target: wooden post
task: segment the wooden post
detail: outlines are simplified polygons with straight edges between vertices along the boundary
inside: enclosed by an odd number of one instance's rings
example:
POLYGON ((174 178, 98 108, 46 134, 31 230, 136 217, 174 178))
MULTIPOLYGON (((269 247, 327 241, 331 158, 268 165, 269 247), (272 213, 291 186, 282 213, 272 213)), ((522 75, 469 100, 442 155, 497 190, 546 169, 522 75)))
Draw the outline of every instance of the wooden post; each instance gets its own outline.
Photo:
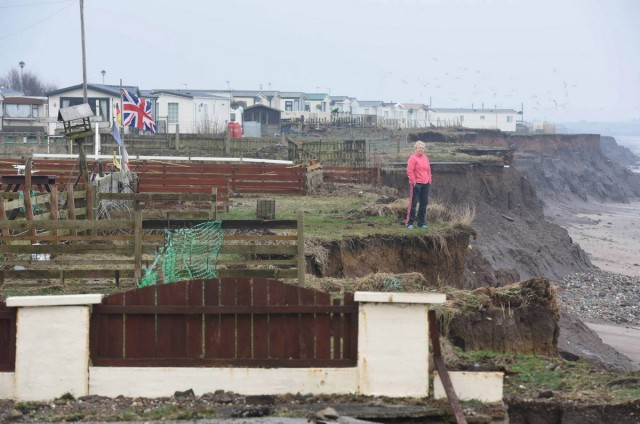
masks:
MULTIPOLYGON (((7 221, 4 205, 4 198, 0 193, 0 221, 7 221)), ((9 237, 10 235, 9 229, 3 228, 2 231, 2 237, 9 237)), ((1 275, 0 282, 1 287, 4 283, 4 273, 0 270, 1 275)), ((7 254, 5 255, 8 260, 12 260, 15 256, 12 254, 7 254)), ((11 244, 11 240, 4 240, 3 243, 7 245, 11 244)))
POLYGON ((142 277, 142 211, 137 209, 134 213, 135 224, 134 227, 134 245, 135 265, 134 274, 137 281, 140 281, 142 277))
MULTIPOLYGON (((32 158, 31 156, 26 159, 25 165, 25 183, 23 189, 23 198, 25 210, 26 218, 27 220, 32 221, 33 219, 33 214, 31 198, 31 193, 32 183, 31 174, 32 158)), ((29 235, 35 237, 36 233, 35 228, 29 230, 29 235)))
MULTIPOLYGON (((50 195, 50 220, 54 221, 58 220, 58 193, 57 186, 53 184, 52 189, 50 195)), ((57 234, 57 229, 53 228, 51 230, 51 235, 55 237, 58 233, 57 234)), ((54 243, 56 244, 59 242, 55 239, 54 243)))
POLYGON ((212 203, 211 220, 216 220, 217 218, 217 188, 213 186, 211 190, 212 194, 211 201, 212 203))
MULTIPOLYGON (((67 214, 68 212, 67 220, 75 220, 76 218, 75 203, 73 187, 73 183, 69 183, 66 185, 67 197, 67 214)), ((70 230, 71 235, 75 236, 77 235, 77 231, 75 228, 70 230)))
POLYGON ((299 210, 297 213, 297 254, 298 264, 297 262, 298 270, 298 284, 303 288, 305 284, 305 278, 306 264, 304 252, 304 218, 303 211, 299 210))
MULTIPOLYGON (((86 220, 90 221, 94 220, 94 213, 93 206, 95 201, 94 196, 94 190, 90 182, 86 182, 86 196, 85 200, 86 208, 86 220)), ((95 230, 91 228, 88 232, 89 235, 94 236, 95 234, 95 230)))
POLYGON ((175 150, 178 151, 180 150, 180 139, 179 124, 176 124, 175 141, 175 150))

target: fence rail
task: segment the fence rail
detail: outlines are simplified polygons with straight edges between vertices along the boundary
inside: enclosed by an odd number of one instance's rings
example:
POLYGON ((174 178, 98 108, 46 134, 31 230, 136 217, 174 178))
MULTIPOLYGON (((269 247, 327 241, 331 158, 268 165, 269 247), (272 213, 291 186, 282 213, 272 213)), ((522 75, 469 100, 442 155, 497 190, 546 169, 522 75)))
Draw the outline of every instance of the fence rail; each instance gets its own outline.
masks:
POLYGON ((93 366, 184 366, 319 367, 323 366, 342 367, 356 366, 357 356, 357 328, 358 310, 352 294, 332 300, 330 294, 283 283, 277 279, 225 279, 186 281, 134 290, 105 298, 101 305, 94 306, 91 318, 90 353, 93 366))

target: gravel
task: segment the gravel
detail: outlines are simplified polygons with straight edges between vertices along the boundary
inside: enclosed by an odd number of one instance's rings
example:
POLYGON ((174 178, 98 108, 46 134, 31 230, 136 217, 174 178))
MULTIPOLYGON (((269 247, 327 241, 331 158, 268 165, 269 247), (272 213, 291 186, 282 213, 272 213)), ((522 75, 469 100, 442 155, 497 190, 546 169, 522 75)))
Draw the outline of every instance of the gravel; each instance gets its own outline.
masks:
POLYGON ((609 324, 607 323, 640 326, 640 276, 630 276, 612 273, 596 269, 596 270, 568 275, 557 283, 560 302, 565 310, 578 317, 583 321, 587 322, 609 324))

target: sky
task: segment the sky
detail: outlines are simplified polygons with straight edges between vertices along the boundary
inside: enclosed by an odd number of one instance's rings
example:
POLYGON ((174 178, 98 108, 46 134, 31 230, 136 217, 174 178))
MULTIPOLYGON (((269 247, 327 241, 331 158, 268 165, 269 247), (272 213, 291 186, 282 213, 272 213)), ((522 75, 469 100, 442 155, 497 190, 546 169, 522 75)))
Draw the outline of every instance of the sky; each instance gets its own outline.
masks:
MULTIPOLYGON (((614 122, 640 119, 640 0, 321 0, 248 0, 223 2, 208 0, 83 0, 87 83, 101 83, 112 84, 134 85, 142 89, 220 89, 325 92, 333 96, 348 96, 363 100, 425 104, 435 108, 501 108, 522 110, 525 121, 574 122, 614 122)), ((0 0, 0 76, 18 67, 20 61, 42 81, 61 88, 82 83, 82 43, 80 0, 0 0)))

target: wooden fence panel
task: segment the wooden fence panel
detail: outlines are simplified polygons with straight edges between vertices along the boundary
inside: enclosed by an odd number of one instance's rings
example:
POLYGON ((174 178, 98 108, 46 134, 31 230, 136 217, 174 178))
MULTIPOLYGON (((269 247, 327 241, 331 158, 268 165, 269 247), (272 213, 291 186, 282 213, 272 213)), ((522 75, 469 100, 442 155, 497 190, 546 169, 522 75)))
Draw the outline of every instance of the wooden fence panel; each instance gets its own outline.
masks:
POLYGON ((380 183, 380 174, 378 168, 362 167, 332 166, 327 166, 323 165, 322 168, 324 181, 327 182, 349 184, 369 184, 380 183))
POLYGON ((15 370, 16 338, 16 308, 7 308, 5 302, 0 301, 0 371, 10 372, 15 370))
POLYGON ((114 303, 107 298, 93 308, 91 334, 91 359, 95 366, 280 366, 288 367, 355 366, 357 355, 356 349, 358 308, 351 295, 332 302, 329 294, 286 284, 278 280, 231 278, 209 280, 187 281, 135 290, 124 293, 124 303, 120 297, 114 303), (117 342, 103 332, 112 330, 126 342, 117 342), (105 316, 123 318, 119 326, 105 316), (103 348, 106 339, 117 348, 103 348))

